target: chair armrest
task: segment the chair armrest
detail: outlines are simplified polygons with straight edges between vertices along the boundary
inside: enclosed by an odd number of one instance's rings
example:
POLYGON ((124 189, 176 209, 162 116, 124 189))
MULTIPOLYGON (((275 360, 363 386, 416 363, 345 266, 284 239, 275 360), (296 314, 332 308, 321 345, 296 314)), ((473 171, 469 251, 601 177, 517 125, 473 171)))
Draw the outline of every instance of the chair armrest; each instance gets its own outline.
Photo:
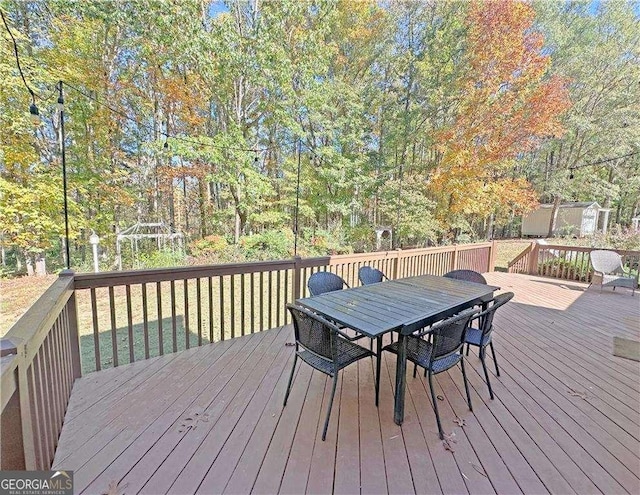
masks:
POLYGON ((621 269, 621 273, 626 276, 630 278, 635 278, 637 281, 639 278, 640 272, 636 272, 634 277, 634 275, 632 269, 629 265, 629 267, 622 266, 621 269))
POLYGON ((352 337, 345 333, 340 330, 336 330, 336 334, 337 333, 341 336, 347 340, 351 342, 359 340, 368 336, 362 334, 358 334, 352 337))

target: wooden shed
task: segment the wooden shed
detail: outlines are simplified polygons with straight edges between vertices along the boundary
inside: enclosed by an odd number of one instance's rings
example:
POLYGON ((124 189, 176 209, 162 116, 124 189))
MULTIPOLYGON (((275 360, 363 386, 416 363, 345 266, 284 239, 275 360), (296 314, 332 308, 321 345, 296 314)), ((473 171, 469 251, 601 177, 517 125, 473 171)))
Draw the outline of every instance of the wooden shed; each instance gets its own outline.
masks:
MULTIPOLYGON (((580 237, 595 233, 599 230, 606 233, 610 209, 603 208, 596 202, 568 202, 560 205, 553 235, 568 235, 580 237)), ((554 204, 540 204, 538 208, 523 217, 522 222, 522 236, 547 237, 554 204)))

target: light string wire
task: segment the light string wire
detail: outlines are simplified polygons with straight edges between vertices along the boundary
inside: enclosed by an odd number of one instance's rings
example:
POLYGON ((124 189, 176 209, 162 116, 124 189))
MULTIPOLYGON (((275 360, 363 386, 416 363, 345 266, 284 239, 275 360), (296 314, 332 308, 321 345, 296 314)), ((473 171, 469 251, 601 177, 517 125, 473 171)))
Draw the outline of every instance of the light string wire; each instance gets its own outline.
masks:
POLYGON ((640 152, 632 152, 627 154, 610 158, 603 159, 597 161, 569 167, 571 171, 585 167, 597 165, 602 164, 621 159, 630 157, 638 154, 640 152))
POLYGON ((4 25, 12 41, 14 54, 18 70, 22 80, 26 88, 30 94, 32 98, 32 103, 35 104, 36 95, 27 82, 25 77, 21 66, 17 42, 9 26, 3 11, 0 8, 0 15, 2 19, 4 25))
MULTIPOLYGON (((210 143, 206 143, 170 134, 164 130, 158 133, 166 138, 198 146, 221 150, 236 151, 251 153, 261 153, 281 147, 278 145, 274 145, 263 147, 246 148, 215 145, 210 143)), ((24 74, 20 61, 20 56, 17 41, 10 28, 7 20, 1 8, 0 13, 4 26, 12 41, 14 55, 19 73, 24 85, 31 96, 34 107, 36 98, 42 101, 46 101, 56 92, 55 88, 47 97, 42 97, 34 92, 28 83, 24 74)), ((109 111, 146 129, 153 132, 155 131, 151 125, 144 123, 122 111, 115 108, 103 100, 86 92, 79 88, 61 80, 60 83, 82 95, 86 98, 108 109, 109 111)))

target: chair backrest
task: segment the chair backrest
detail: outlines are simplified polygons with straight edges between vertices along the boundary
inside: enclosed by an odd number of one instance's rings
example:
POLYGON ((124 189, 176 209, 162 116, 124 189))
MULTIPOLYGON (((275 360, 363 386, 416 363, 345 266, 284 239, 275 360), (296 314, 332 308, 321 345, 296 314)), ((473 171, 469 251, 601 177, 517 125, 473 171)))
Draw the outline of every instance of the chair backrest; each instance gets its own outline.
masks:
POLYGON ((484 284, 487 284, 485 277, 476 271, 464 269, 460 269, 458 270, 454 270, 444 274, 444 277, 454 279, 467 281, 484 284))
POLYGON ((318 272, 311 275, 307 284, 309 290, 312 296, 314 296, 333 291, 342 290, 344 286, 349 287, 341 277, 330 272, 318 272))
POLYGON ((360 281, 363 285, 367 285, 380 282, 384 279, 387 278, 382 271, 372 267, 368 266, 362 266, 358 272, 358 276, 360 281))
POLYGON ((606 274, 618 271, 622 269, 621 255, 613 251, 605 250, 595 250, 590 252, 590 258, 592 266, 595 271, 601 272, 606 274))
POLYGON ((437 323, 431 327, 433 350, 431 356, 431 362, 442 358, 459 351, 463 346, 468 325, 472 317, 478 313, 478 309, 470 308, 452 317, 437 323))
POLYGON ((486 309, 474 317, 474 319, 478 319, 480 323, 480 329, 482 332, 483 339, 493 331, 493 322, 496 310, 511 300, 514 296, 514 292, 506 292, 497 296, 490 302, 490 306, 486 309))
POLYGON ((300 306, 293 304, 286 304, 292 316, 293 323, 296 342, 307 350, 328 361, 335 361, 336 351, 336 343, 335 338, 337 327, 330 322, 318 315, 300 306))

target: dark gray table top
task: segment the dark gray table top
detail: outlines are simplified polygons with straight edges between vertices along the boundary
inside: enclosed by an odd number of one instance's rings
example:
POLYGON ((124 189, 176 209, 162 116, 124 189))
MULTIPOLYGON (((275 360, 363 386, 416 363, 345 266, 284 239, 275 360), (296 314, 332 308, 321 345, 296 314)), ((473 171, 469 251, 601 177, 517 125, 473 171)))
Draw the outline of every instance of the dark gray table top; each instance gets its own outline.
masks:
POLYGON ((490 298, 498 287, 429 275, 413 277, 383 282, 296 300, 298 304, 323 315, 335 322, 358 331, 370 337, 376 337, 393 330, 398 330, 407 323, 422 322, 425 326, 490 298))

